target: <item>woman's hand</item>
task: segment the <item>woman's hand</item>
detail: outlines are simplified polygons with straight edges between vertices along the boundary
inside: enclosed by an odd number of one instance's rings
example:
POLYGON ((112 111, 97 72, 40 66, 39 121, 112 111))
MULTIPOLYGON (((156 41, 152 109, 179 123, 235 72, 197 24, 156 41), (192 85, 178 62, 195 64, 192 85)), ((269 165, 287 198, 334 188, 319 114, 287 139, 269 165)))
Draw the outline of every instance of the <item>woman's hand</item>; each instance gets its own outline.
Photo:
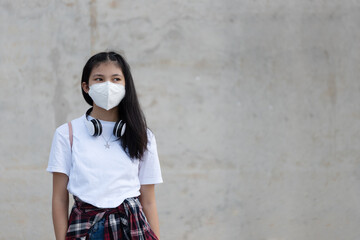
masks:
POLYGON ((65 238, 68 226, 68 221, 69 199, 69 195, 67 189, 68 180, 69 180, 67 175, 62 173, 54 172, 53 175, 53 183, 52 206, 52 215, 55 234, 57 240, 64 240, 65 238))
POLYGON ((140 201, 147 219, 151 227, 151 228, 158 238, 160 239, 160 235, 159 224, 157 209, 155 195, 155 186, 154 184, 150 184, 148 185, 141 185, 140 192, 141 194, 139 198, 140 201))

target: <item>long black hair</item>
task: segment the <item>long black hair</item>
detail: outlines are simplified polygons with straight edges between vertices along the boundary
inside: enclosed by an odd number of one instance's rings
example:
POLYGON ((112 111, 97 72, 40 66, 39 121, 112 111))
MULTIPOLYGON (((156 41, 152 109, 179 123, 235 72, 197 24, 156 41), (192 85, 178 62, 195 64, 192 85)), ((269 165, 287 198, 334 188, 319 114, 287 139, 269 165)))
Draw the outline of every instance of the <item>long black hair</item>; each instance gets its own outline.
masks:
MULTIPOLYGON (((126 153, 132 158, 136 158, 141 159, 146 149, 148 140, 147 135, 147 126, 145 117, 140 107, 136 92, 135 87, 129 65, 123 56, 115 52, 101 52, 91 57, 84 66, 82 76, 81 83, 84 82, 88 85, 91 72, 94 67, 96 67, 102 63, 111 61, 117 64, 123 72, 125 79, 125 96, 119 104, 118 107, 118 114, 119 118, 126 122, 126 130, 124 134, 121 138, 122 139, 121 144, 126 153)), ((89 105, 93 106, 93 100, 81 87, 83 96, 86 101, 89 105)))

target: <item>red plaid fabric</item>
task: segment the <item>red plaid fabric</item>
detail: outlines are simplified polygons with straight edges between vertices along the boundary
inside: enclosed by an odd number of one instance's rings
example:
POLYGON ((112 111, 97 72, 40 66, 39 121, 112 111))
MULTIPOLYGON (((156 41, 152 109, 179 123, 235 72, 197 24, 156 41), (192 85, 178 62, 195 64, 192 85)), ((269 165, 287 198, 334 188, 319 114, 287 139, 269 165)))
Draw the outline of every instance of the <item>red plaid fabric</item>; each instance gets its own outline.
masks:
POLYGON ((141 204, 137 197, 124 199, 124 202, 115 208, 98 208, 85 202, 81 201, 78 197, 74 196, 75 203, 74 204, 71 211, 68 223, 68 228, 66 236, 66 240, 88 240, 91 227, 98 221, 103 218, 105 218, 104 229, 104 240, 118 240, 122 239, 131 240, 158 240, 154 232, 152 231, 143 211, 141 204))

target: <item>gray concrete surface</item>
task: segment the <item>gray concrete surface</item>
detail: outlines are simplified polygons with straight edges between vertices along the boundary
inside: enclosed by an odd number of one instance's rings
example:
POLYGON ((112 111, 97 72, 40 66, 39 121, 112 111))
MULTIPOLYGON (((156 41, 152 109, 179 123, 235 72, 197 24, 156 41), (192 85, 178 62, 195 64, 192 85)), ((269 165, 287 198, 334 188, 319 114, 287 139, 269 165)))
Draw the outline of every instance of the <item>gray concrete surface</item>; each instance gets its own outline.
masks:
POLYGON ((360 43, 360 1, 313 0, 269 1, 262 0, 216 1, 106 1, 2 0, 0 4, 0 124, 1 128, 0 203, 0 239, 54 239, 51 215, 51 175, 45 171, 53 133, 56 127, 84 113, 87 106, 81 95, 79 82, 83 65, 93 53, 108 49, 123 50, 131 66, 139 96, 150 127, 156 134, 160 159, 165 183, 156 187, 162 239, 327 240, 360 240, 360 167, 360 43))

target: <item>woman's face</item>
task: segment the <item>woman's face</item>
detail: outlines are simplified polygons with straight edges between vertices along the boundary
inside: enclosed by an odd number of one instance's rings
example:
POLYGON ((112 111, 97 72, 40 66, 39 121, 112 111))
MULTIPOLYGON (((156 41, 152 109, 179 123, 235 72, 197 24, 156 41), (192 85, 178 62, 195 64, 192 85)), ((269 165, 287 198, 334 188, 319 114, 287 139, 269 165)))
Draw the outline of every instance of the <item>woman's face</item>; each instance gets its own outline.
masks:
POLYGON ((82 83, 82 87, 85 92, 88 93, 89 91, 89 87, 93 84, 101 83, 107 81, 109 81, 113 83, 125 85, 125 79, 123 73, 121 69, 116 63, 109 61, 100 64, 92 69, 89 79, 89 83, 88 85, 84 82, 82 83))

